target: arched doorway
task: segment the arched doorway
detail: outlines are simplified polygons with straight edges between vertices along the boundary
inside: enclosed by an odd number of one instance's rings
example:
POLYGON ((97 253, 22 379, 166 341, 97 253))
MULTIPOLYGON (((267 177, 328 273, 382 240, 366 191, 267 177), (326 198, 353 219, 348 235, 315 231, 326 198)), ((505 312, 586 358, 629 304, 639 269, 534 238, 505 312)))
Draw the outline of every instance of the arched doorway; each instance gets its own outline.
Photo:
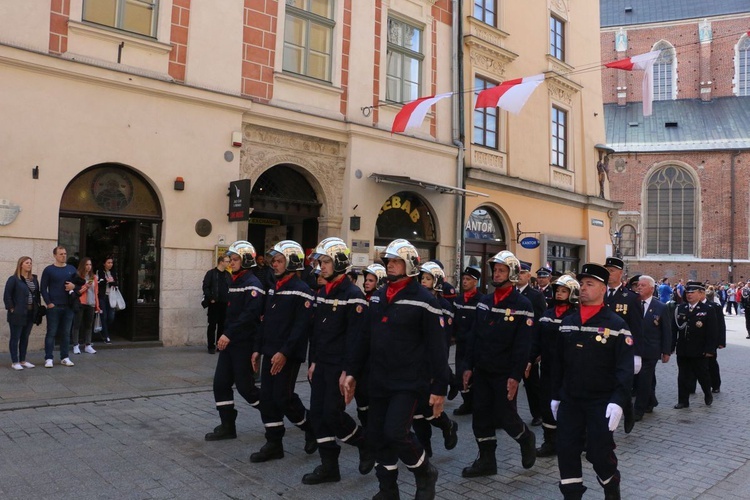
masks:
MULTIPOLYGON (((487 260, 497 253, 507 248, 505 232, 500 219, 494 211, 487 207, 479 207, 470 214, 465 226, 465 247, 463 268, 470 266, 478 267, 482 272, 483 277, 487 276, 488 270, 486 266, 487 260)), ((480 290, 484 293, 488 292, 489 279, 482 279, 479 285, 480 290)))
POLYGON ((306 249, 314 248, 318 241, 318 220, 321 206, 315 190, 302 173, 290 165, 277 165, 263 173, 255 183, 251 193, 251 206, 253 210, 250 217, 248 227, 248 239, 255 247, 258 252, 265 252, 280 240, 291 239, 298 242, 306 249))
POLYGON ((77 260, 85 256, 92 258, 95 269, 100 268, 108 255, 112 255, 120 288, 127 305, 125 310, 117 312, 114 327, 110 337, 134 341, 159 340, 159 308, 160 242, 162 215, 161 207, 155 192, 141 175, 121 164, 99 164, 84 170, 69 183, 63 194, 60 209, 58 242, 67 248, 70 263, 77 266, 77 260))
POLYGON ((436 225, 430 208, 418 194, 407 191, 400 191, 387 198, 381 207, 376 223, 375 244, 378 250, 383 250, 394 239, 402 238, 406 239, 416 247, 423 262, 435 258, 437 243, 436 225))

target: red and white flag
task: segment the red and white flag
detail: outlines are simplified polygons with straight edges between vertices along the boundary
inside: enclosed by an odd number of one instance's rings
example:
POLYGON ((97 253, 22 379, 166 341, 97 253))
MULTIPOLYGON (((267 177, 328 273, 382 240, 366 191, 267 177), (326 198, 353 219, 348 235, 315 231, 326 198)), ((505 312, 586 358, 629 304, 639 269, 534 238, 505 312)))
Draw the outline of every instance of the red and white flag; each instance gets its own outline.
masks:
POLYGON ((452 92, 421 98, 404 105, 395 118, 392 127, 391 133, 403 132, 407 129, 418 128, 421 126, 430 107, 442 99, 452 96, 452 92))
POLYGON ((644 70, 644 74, 642 83, 643 107, 643 116, 650 116, 652 113, 653 89, 653 66, 661 51, 657 50, 646 53, 615 61, 605 64, 608 68, 620 69, 628 71, 639 70, 644 70))
POLYGON ((533 76, 506 81, 494 87, 481 91, 477 97, 475 109, 481 108, 496 107, 506 110, 515 114, 519 113, 535 89, 543 82, 545 78, 543 74, 538 74, 533 76))

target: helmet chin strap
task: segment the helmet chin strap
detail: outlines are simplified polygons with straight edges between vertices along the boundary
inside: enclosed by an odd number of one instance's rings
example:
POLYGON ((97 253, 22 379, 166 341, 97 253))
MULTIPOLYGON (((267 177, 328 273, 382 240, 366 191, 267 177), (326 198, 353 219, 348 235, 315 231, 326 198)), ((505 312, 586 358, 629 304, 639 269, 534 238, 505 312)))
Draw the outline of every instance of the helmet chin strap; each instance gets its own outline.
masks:
POLYGON ((338 277, 343 275, 345 273, 337 272, 333 272, 331 276, 327 277, 323 276, 324 280, 330 283, 331 282, 335 281, 338 277))
POLYGON ((387 278, 387 281, 392 283, 400 280, 407 277, 407 275, 403 274, 402 275, 390 276, 392 275, 387 275, 386 280, 387 278))
POLYGON ((510 283, 510 280, 505 280, 501 282, 497 282, 493 281, 492 284, 495 288, 501 288, 506 285, 504 284, 510 283))

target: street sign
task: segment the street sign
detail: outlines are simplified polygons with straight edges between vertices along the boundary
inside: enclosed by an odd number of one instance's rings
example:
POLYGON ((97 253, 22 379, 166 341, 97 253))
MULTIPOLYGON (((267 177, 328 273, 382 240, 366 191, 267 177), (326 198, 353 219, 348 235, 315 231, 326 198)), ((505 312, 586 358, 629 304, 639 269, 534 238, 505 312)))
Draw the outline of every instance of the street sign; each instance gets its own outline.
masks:
POLYGON ((243 222, 248 220, 250 213, 250 206, 251 184, 249 178, 230 182, 229 193, 229 205, 228 220, 231 222, 238 221, 243 222))
POLYGON ((540 242, 537 238, 533 237, 524 237, 520 242, 520 243, 523 248, 530 249, 534 249, 540 246, 540 242))

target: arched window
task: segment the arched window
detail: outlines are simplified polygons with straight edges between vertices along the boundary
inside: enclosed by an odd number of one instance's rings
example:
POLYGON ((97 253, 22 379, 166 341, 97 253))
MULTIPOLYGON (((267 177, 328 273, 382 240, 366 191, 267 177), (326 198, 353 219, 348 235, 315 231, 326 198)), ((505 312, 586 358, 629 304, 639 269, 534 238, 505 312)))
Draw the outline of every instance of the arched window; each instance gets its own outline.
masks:
POLYGON ((635 228, 631 225, 623 225, 620 229, 620 251, 623 257, 632 257, 636 256, 636 233, 635 228))
POLYGON ((679 167, 670 165, 655 171, 649 178, 647 182, 646 201, 646 250, 648 254, 665 255, 694 255, 695 249, 696 188, 693 178, 686 170, 679 167))
POLYGON ((750 96, 750 36, 744 35, 738 44, 738 50, 737 55, 738 59, 736 67, 737 67, 736 81, 737 85, 737 96, 750 96))
POLYGON ((395 239, 402 238, 406 239, 416 247, 423 261, 429 260, 435 257, 435 249, 437 245, 437 238, 436 223, 430 208, 422 197, 413 192, 401 191, 392 195, 385 200, 380 210, 376 223, 375 242, 376 246, 385 247, 395 239))
POLYGON ((653 95, 653 100, 668 100, 675 99, 674 80, 674 76, 676 63, 675 58, 675 49, 669 42, 661 41, 654 45, 653 50, 661 50, 661 53, 654 64, 653 95))

